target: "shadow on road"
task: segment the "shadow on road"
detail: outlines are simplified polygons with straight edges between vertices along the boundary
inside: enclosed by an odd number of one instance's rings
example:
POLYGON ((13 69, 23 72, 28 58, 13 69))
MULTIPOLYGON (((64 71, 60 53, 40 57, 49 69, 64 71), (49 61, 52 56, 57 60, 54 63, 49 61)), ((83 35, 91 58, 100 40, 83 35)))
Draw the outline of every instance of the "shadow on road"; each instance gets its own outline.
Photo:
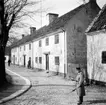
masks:
POLYGON ((106 103, 106 99, 102 99, 104 100, 90 100, 86 101, 90 103, 88 104, 100 104, 98 103, 102 104, 100 103, 106 103))

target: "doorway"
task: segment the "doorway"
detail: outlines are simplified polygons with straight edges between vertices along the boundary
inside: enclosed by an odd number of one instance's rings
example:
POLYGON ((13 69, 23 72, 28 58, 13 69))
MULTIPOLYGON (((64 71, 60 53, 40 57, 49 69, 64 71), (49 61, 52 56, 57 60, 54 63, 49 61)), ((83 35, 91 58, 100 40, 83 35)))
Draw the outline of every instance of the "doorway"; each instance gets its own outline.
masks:
POLYGON ((49 70, 49 54, 45 54, 46 58, 46 70, 49 70))
POLYGON ((23 55, 24 59, 24 68, 26 65, 26 55, 23 55))

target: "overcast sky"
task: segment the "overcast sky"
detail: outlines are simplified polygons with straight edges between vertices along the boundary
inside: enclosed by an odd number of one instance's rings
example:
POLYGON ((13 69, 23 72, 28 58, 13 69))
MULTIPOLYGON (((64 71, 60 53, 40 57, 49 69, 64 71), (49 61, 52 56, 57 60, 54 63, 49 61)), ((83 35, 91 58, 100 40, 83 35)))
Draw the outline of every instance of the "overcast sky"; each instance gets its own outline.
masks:
MULTIPOLYGON (((29 25, 29 27, 32 26, 36 27, 37 29, 41 27, 42 24, 42 26, 46 25, 47 21, 47 17, 46 14, 49 13, 56 13, 60 15, 58 16, 60 16, 68 12, 82 4, 82 0, 42 0, 42 7, 42 8, 45 7, 46 9, 46 7, 50 9, 48 10, 44 13, 41 15, 41 14, 37 15, 31 19, 26 20, 26 21, 29 25), (41 22, 41 17, 42 15, 42 20, 41 22)), ((101 9, 103 6, 106 2, 106 0, 97 0, 97 3, 100 7, 101 9)), ((27 28, 24 29, 24 27, 20 32, 22 33, 20 34, 27 32, 29 33, 29 29, 27 28)), ((41 7, 41 4, 37 5, 40 7, 41 7)), ((38 0, 40 1, 41 1, 41 0, 38 0)), ((85 0, 87 1, 89 0, 85 0)))

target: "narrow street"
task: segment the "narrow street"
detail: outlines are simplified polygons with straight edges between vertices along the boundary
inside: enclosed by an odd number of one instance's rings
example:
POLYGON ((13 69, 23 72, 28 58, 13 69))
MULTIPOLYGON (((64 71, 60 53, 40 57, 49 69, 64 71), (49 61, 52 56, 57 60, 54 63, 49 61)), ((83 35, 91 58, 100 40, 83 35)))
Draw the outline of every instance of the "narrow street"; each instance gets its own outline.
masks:
MULTIPOLYGON (((46 71, 38 71, 34 69, 27 69, 22 67, 16 66, 12 66, 6 68, 13 70, 12 71, 17 73, 27 78, 31 81, 32 85, 32 86, 27 92, 20 96, 10 101, 3 104, 1 105, 76 105, 77 101, 77 97, 76 92, 72 92, 71 94, 71 90, 73 89, 74 82, 70 81, 67 80, 62 77, 53 75, 45 72, 46 71)), ((87 94, 84 98, 84 104, 82 105, 106 105, 106 87, 92 86, 88 86, 90 87, 86 87, 86 90, 87 94)))

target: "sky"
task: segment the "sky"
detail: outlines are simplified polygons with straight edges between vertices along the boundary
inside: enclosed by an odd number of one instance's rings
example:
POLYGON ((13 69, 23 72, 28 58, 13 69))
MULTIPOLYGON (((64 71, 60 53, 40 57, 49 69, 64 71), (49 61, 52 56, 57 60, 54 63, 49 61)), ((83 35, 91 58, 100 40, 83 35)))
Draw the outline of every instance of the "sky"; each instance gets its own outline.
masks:
MULTIPOLYGON (((26 19, 25 22, 28 23, 29 27, 26 27, 28 28, 25 28, 21 29, 19 34, 22 35, 24 32, 25 34, 28 33, 28 35, 30 31, 29 28, 30 27, 37 27, 35 28, 38 29, 42 26, 46 25, 47 23, 47 13, 55 13, 60 15, 58 16, 61 16, 75 8, 81 5, 83 3, 82 1, 84 0, 40 0, 38 0, 43 2, 39 4, 38 3, 38 7, 43 9, 46 8, 47 10, 41 14, 41 13, 38 14, 30 19, 31 18, 26 19)), ((97 0, 97 3, 100 7, 101 9, 103 6, 106 2, 106 0, 97 0)), ((87 3, 88 0, 86 0, 87 3)))

